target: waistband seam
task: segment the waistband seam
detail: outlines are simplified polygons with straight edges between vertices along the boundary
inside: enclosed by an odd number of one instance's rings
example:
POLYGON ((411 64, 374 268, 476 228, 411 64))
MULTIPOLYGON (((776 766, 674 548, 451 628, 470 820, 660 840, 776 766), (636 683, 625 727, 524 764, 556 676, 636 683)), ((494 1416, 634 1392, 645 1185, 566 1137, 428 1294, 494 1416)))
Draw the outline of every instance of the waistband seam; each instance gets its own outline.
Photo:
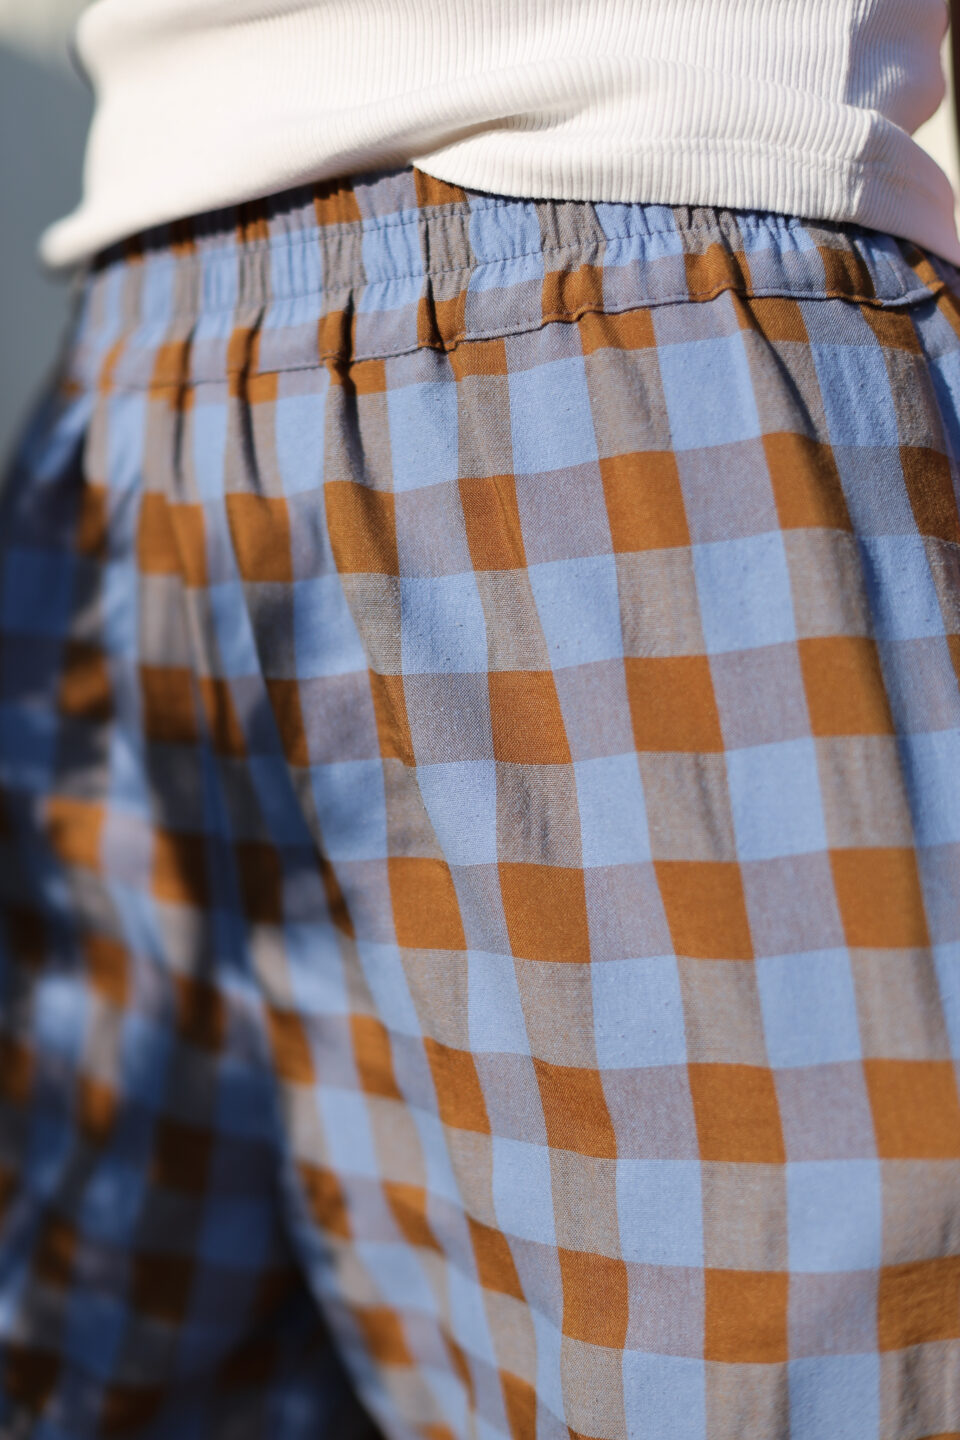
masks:
POLYGON ((203 385, 221 385, 240 375, 256 378, 270 375, 311 371, 332 361, 348 367, 361 362, 398 358, 425 349, 447 354, 464 344, 502 339, 515 335, 533 333, 551 323, 572 323, 589 314, 618 315, 665 305, 709 301, 730 290, 746 299, 840 300, 885 309, 898 308, 935 299, 946 287, 939 278, 935 283, 891 302, 835 290, 788 291, 780 287, 766 287, 756 290, 724 284, 709 291, 679 292, 642 304, 598 307, 591 305, 546 314, 537 322, 513 327, 498 325, 486 330, 456 332, 447 342, 425 339, 403 346, 349 353, 340 348, 320 348, 309 361, 285 365, 250 366, 245 364, 227 365, 208 375, 188 374, 167 379, 154 376, 137 382, 126 380, 112 373, 104 377, 101 363, 90 367, 78 365, 68 371, 66 378, 89 388, 105 387, 111 393, 159 393, 189 391, 203 385))
MULTIPOLYGON (((586 264, 600 252, 645 235, 679 234, 676 230, 632 232, 601 240, 588 240, 563 246, 544 246, 457 266, 443 267, 425 266, 421 270, 395 272, 384 276, 359 276, 353 280, 310 287, 295 287, 287 291, 257 286, 254 292, 244 297, 241 284, 231 301, 216 305, 199 302, 193 307, 168 310, 140 317, 142 323, 187 321, 236 313, 242 307, 265 308, 275 303, 338 295, 415 280, 426 281, 453 275, 472 275, 528 258, 582 255, 586 264)), ((756 291, 745 286, 744 295, 805 298, 845 298, 854 302, 892 305, 904 303, 941 290, 944 282, 939 278, 935 286, 924 282, 918 288, 888 296, 864 294, 847 290, 792 290, 777 286, 756 291)), ((245 256, 267 256, 313 249, 313 242, 305 238, 277 247, 264 242, 255 252, 240 246, 233 252, 227 247, 216 253, 225 261, 232 255, 236 258, 230 269, 240 271, 245 256)), ((193 252, 172 260, 171 268, 189 284, 192 274, 199 279, 213 279, 205 267, 211 260, 193 252)), ((714 292, 685 291, 627 308, 643 308, 643 304, 672 303, 684 299, 710 298, 714 292)), ((879 250, 872 258, 896 275, 897 271, 889 257, 879 250)), ((687 229, 681 233, 705 236, 722 235, 721 229, 710 227, 697 230, 687 229)), ((87 277, 94 288, 105 281, 106 269, 87 277)), ((743 256, 749 266, 750 251, 730 249, 731 256, 743 256)), ((692 252, 677 250, 678 259, 692 252)), ((806 228, 801 221, 793 228, 806 228)))

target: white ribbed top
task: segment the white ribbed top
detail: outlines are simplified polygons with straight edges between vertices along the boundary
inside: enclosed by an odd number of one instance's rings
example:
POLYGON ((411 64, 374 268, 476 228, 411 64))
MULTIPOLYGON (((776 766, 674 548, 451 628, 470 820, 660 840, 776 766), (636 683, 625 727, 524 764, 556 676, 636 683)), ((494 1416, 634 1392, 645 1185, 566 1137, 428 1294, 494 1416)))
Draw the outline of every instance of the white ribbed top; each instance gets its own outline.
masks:
POLYGON ((944 173, 910 136, 936 110, 945 90, 939 51, 948 21, 947 0, 96 0, 79 22, 76 48, 98 92, 81 205, 42 237, 42 255, 52 265, 65 265, 148 225, 271 193, 303 182, 412 162, 439 178, 471 188, 532 197, 720 205, 855 222, 910 239, 960 264, 952 189, 944 173))

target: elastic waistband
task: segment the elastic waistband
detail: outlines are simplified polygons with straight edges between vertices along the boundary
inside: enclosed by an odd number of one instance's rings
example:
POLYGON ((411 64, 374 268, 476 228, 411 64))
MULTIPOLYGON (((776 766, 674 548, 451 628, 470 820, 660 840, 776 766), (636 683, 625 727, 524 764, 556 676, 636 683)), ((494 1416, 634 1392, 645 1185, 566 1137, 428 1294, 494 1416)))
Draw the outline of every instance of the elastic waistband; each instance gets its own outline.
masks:
POLYGON ((99 254, 82 278, 71 366, 76 379, 92 382, 108 363, 112 383, 156 383, 157 348, 180 347, 180 381, 219 379, 232 368, 276 370, 299 368, 330 358, 361 360, 400 354, 426 345, 448 350, 464 340, 516 333, 595 310, 610 312, 710 298, 729 288, 746 295, 812 299, 838 297, 884 307, 916 303, 960 282, 960 270, 910 242, 852 225, 710 206, 519 199, 460 189, 409 167, 302 188, 152 230, 99 254), (258 335, 256 354, 230 357, 230 340, 238 330, 258 335))

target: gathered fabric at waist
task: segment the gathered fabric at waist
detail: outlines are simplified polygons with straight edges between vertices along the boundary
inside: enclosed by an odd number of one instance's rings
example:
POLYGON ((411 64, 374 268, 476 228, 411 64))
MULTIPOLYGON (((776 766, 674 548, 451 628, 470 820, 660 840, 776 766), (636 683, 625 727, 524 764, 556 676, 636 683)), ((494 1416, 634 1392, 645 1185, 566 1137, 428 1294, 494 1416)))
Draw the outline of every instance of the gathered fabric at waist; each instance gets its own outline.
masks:
POLYGON ((68 349, 73 380, 95 385, 107 370, 110 384, 138 387, 307 368, 325 360, 359 361, 403 354, 425 347, 450 351, 463 341, 534 330, 552 321, 711 298, 725 291, 798 299, 842 298, 889 308, 921 301, 958 282, 954 266, 914 245, 861 227, 730 208, 517 200, 445 185, 413 167, 308 187, 150 231, 102 252, 80 280, 77 318, 68 349))

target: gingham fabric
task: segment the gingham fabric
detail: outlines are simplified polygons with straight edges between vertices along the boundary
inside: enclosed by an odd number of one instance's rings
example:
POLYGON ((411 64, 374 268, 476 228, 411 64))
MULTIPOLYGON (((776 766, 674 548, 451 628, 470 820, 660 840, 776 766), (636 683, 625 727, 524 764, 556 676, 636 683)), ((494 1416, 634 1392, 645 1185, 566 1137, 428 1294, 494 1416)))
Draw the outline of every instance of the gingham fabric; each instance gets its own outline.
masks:
POLYGON ((409 169, 286 196, 152 234, 102 257, 87 279, 60 376, 15 459, 0 514, 0 1198, 0 1432, 5 1440, 335 1440, 374 1432, 395 1440, 937 1440, 960 1434, 960 272, 903 242, 851 227, 709 208, 524 201, 460 191, 409 169))

